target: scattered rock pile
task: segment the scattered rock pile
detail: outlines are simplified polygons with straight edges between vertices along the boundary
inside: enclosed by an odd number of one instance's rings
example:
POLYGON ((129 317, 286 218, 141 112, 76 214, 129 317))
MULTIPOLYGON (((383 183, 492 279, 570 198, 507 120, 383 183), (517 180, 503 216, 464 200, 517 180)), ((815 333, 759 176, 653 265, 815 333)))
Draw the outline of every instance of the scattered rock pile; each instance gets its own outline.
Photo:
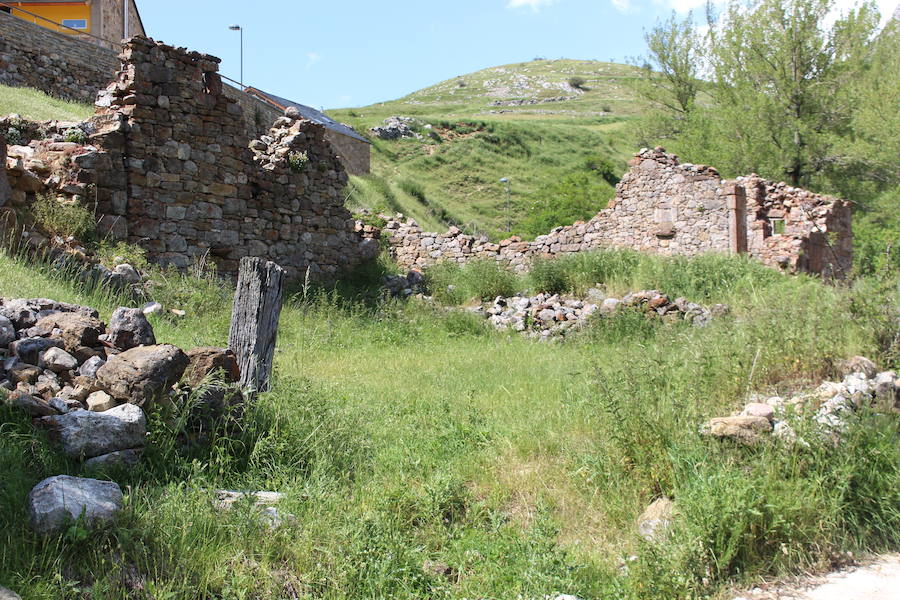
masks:
MULTIPOLYGON (((218 348, 197 348, 186 353, 172 345, 158 344, 152 328, 141 309, 117 308, 107 326, 100 319, 96 309, 45 299, 0 299, 0 388, 6 389, 6 402, 33 417, 35 426, 45 430, 64 454, 91 470, 137 464, 146 445, 147 423, 145 412, 158 402, 167 403, 186 372, 185 385, 199 388, 213 372, 222 380, 232 384, 240 378, 236 358, 230 350, 218 348)), ((90 521, 102 522, 118 509, 122 494, 115 483, 57 476, 38 483, 28 500, 33 528, 42 534, 58 530, 68 517, 86 513, 90 521)), ((215 395, 220 386, 206 386, 201 400, 213 403, 224 400, 225 392, 215 395)))
POLYGON ((394 140, 404 138, 412 138, 421 139, 420 135, 414 131, 413 126, 418 124, 417 120, 410 117, 396 116, 391 116, 384 120, 384 124, 370 129, 373 134, 380 139, 389 140, 394 140))
POLYGON ((813 430, 837 443, 856 411, 864 407, 886 413, 900 413, 900 380, 894 371, 878 372, 876 365, 870 360, 863 357, 855 357, 842 363, 843 380, 839 382, 824 381, 818 388, 786 399, 780 396, 765 396, 755 395, 739 414, 711 419, 704 428, 704 432, 716 438, 728 439, 747 445, 756 445, 770 435, 787 443, 804 443, 795 430, 796 419, 808 419, 813 430))
POLYGON ((426 280, 424 275, 421 271, 413 269, 409 271, 406 276, 396 275, 388 275, 383 278, 383 284, 384 288, 391 297, 396 297, 405 298, 417 293, 426 293, 426 280))
POLYGON ((650 316, 672 322, 686 321, 697 327, 707 326, 714 317, 727 313, 728 306, 718 305, 708 308, 681 298, 673 300, 656 290, 644 290, 628 294, 620 299, 608 297, 598 288, 590 289, 585 300, 543 293, 532 297, 516 296, 506 298, 498 297, 489 305, 476 307, 473 311, 483 315, 499 330, 512 329, 543 340, 556 335, 563 335, 581 326, 596 312, 605 317, 626 309, 639 310, 650 316))

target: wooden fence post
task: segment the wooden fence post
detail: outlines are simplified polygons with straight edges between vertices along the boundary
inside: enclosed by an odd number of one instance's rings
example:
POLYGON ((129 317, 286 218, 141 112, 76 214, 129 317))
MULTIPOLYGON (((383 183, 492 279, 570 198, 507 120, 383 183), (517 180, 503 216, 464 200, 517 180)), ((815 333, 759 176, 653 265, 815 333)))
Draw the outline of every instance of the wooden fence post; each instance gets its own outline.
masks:
POLYGON ((229 348, 235 353, 241 372, 240 386, 253 392, 264 392, 268 390, 272 367, 278 325, 281 309, 285 271, 274 262, 255 257, 243 257, 240 262, 237 286, 235 293, 229 339, 229 348))

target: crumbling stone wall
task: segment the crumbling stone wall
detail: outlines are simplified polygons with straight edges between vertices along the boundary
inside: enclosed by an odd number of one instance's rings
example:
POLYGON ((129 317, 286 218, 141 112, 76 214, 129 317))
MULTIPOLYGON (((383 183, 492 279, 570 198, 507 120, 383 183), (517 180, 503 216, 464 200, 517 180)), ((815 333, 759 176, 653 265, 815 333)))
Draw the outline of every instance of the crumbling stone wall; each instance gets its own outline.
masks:
POLYGON ((99 95, 97 114, 86 129, 93 132, 87 145, 61 142, 34 141, 26 149, 10 148, 49 168, 42 156, 53 159, 52 173, 33 174, 21 160, 8 171, 14 176, 13 194, 27 199, 43 191, 75 197, 96 206, 102 232, 144 247, 152 260, 181 269, 205 259, 216 264, 222 274, 236 274, 241 256, 253 255, 278 262, 292 277, 328 278, 373 256, 378 250, 377 241, 364 239, 342 201, 347 175, 324 136, 324 128, 290 113, 277 120, 266 135, 250 144, 240 107, 223 92, 217 58, 168 46, 143 37, 133 37, 125 46, 116 80, 99 95), (19 182, 30 186, 28 190, 16 190, 19 182))
POLYGON ((485 237, 466 236, 456 226, 442 234, 422 231, 414 221, 391 219, 385 227, 393 257, 404 267, 419 267, 445 260, 464 262, 473 259, 491 259, 500 261, 524 271, 533 258, 559 256, 606 247, 623 247, 664 255, 694 255, 706 252, 745 253, 766 263, 792 272, 807 271, 829 277, 846 277, 852 264, 852 241, 849 204, 845 201, 751 176, 725 182, 712 167, 679 163, 676 156, 657 148, 641 150, 630 163, 631 167, 617 186, 615 199, 589 221, 558 228, 529 242, 513 237, 494 244, 485 237))
POLYGON ((23 86, 35 88, 54 96, 84 102, 93 102, 98 91, 106 86, 114 75, 120 64, 115 51, 92 44, 50 30, 4 13, 0 11, 0 83, 10 86, 23 86))

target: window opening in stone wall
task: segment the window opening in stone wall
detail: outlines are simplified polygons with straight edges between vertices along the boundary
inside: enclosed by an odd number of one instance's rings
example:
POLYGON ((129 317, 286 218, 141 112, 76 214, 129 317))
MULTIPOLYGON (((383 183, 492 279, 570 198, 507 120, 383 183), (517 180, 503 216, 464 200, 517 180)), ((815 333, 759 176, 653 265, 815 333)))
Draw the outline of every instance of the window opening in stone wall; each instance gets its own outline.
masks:
POLYGON ((771 218, 770 223, 771 231, 773 235, 780 235, 784 234, 786 230, 786 226, 785 219, 781 218, 771 218))
POLYGON ((3 6, 5 7, 0 7, 0 12, 4 12, 10 14, 12 9, 9 7, 7 7, 3 6))
POLYGON ((87 30, 87 19, 62 19, 62 25, 70 28, 74 29, 87 30))

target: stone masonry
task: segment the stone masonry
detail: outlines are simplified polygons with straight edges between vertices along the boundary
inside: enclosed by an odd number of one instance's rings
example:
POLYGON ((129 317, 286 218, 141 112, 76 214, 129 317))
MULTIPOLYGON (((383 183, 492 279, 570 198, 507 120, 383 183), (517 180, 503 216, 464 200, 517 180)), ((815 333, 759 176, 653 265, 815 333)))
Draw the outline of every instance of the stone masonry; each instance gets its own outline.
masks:
POLYGON ((473 259, 494 259, 524 271, 533 258, 558 256, 605 247, 622 247, 663 255, 694 255, 707 252, 748 254, 768 265, 792 272, 804 271, 836 279, 847 275, 852 264, 851 212, 848 202, 779 183, 769 182, 755 175, 725 181, 713 167, 679 163, 676 157, 660 148, 641 150, 630 163, 630 169, 617 185, 615 198, 591 220, 559 228, 528 243, 515 236, 494 244, 485 237, 466 236, 456 226, 442 234, 422 231, 413 220, 389 220, 382 235, 388 235, 392 255, 402 267, 420 267, 444 260, 463 262, 473 259))
POLYGON ((109 83, 119 66, 116 51, 89 43, 27 22, 0 11, 0 85, 33 87, 54 96, 84 102, 93 102, 97 92, 109 83))
POLYGON ((342 201, 347 175, 329 143, 324 138, 324 127, 290 114, 278 119, 266 135, 250 143, 240 107, 224 93, 217 58, 172 47, 138 35, 126 42, 116 80, 99 94, 97 113, 85 129, 92 131, 87 144, 35 140, 26 148, 11 146, 7 168, 16 205, 27 204, 36 194, 49 193, 95 205, 101 232, 143 246, 152 260, 181 269, 205 260, 214 262, 222 274, 235 275, 241 256, 257 256, 278 262, 294 277, 328 278, 373 256, 379 249, 376 241, 363 238, 342 201), (46 170, 36 176, 27 166, 39 164, 46 170))

